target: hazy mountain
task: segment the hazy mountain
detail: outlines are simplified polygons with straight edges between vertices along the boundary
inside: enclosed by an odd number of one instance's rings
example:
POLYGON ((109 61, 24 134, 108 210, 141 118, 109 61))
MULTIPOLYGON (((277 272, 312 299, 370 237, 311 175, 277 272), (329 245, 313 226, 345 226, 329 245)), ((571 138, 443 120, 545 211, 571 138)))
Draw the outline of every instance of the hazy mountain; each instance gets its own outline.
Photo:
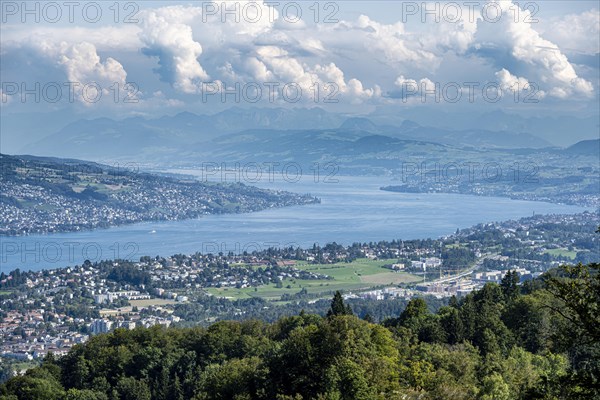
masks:
POLYGON ((94 159, 133 159, 151 162, 167 162, 203 159, 228 161, 234 159, 272 159, 302 161, 319 159, 323 157, 342 157, 351 154, 378 153, 392 150, 397 151, 407 143, 426 142, 455 147, 488 148, 530 148, 534 149, 550 147, 550 143, 531 134, 476 129, 454 130, 423 126, 414 121, 406 120, 397 126, 376 124, 371 119, 363 117, 344 118, 340 115, 326 112, 319 108, 307 109, 251 109, 233 108, 211 116, 186 112, 154 119, 134 117, 117 121, 106 118, 74 121, 60 130, 25 148, 26 153, 94 159), (369 139, 358 140, 367 136, 374 136, 369 139))
POLYGON ((318 108, 308 109, 278 109, 261 108, 249 109, 233 108, 214 115, 199 115, 188 112, 183 112, 173 116, 165 116, 155 119, 147 119, 139 117, 127 118, 119 121, 106 118, 75 121, 56 132, 23 148, 23 152, 37 154, 49 154, 65 157, 80 157, 98 160, 99 155, 105 158, 135 157, 147 158, 157 154, 172 154, 175 159, 176 154, 190 144, 203 142, 228 133, 238 132, 247 129, 287 129, 300 126, 306 129, 336 127, 343 121, 341 117, 318 108))
POLYGON ((575 144, 564 150, 567 154, 576 155, 582 155, 600 157, 600 138, 595 140, 589 140, 581 141, 575 144))
POLYGON ((354 118, 349 118, 345 120, 342 124, 339 129, 344 130, 358 130, 370 132, 379 132, 380 130, 372 121, 367 118, 359 117, 352 117, 354 118))
POLYGON ((507 131, 497 131, 478 129, 453 130, 421 125, 414 121, 406 120, 397 128, 390 126, 382 127, 380 131, 391 136, 409 139, 430 141, 457 146, 470 146, 480 148, 541 148, 553 146, 549 142, 531 134, 525 133, 515 133, 507 131))
POLYGON ((72 113, 58 110, 48 113, 32 112, 10 113, 2 109, 0 121, 0 147, 3 152, 15 153, 20 152, 25 146, 38 141, 49 135, 49 133, 56 132, 63 128, 67 124, 81 118, 73 115, 72 113))
POLYGON ((567 147, 579 141, 592 139, 597 137, 600 130, 600 116, 596 115, 585 117, 578 117, 567 115, 547 116, 543 117, 533 116, 525 116, 507 113, 500 110, 478 114, 476 113, 436 111, 434 118, 430 109, 413 108, 396 112, 386 108, 380 108, 367 116, 377 124, 398 126, 405 120, 411 120, 420 125, 447 130, 476 130, 483 129, 496 132, 529 133, 549 142, 555 146, 567 147))

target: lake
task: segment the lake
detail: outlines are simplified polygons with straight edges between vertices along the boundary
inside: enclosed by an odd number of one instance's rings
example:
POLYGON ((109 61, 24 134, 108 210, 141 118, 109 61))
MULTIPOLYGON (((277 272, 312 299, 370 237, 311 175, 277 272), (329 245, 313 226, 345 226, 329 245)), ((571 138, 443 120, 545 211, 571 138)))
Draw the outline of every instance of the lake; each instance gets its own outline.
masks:
MULTIPOLYGON (((515 200, 506 198, 448 194, 406 194, 381 191, 379 187, 395 183, 384 177, 337 177, 337 182, 324 182, 311 176, 302 176, 298 182, 281 179, 252 183, 257 186, 311 194, 322 199, 322 204, 272 209, 246 214, 212 215, 192 220, 142 223, 90 231, 14 237, 1 237, 0 268, 4 273, 16 268, 36 270, 79 264, 87 259, 91 261, 116 258, 139 259, 141 255, 164 256, 180 253, 188 254, 198 252, 206 253, 251 251, 272 246, 311 246, 315 243, 322 245, 334 241, 341 244, 397 239, 434 238, 483 222, 501 221, 539 214, 583 212, 587 208, 539 202, 515 200)), ((197 171, 178 171, 193 174, 197 171)))

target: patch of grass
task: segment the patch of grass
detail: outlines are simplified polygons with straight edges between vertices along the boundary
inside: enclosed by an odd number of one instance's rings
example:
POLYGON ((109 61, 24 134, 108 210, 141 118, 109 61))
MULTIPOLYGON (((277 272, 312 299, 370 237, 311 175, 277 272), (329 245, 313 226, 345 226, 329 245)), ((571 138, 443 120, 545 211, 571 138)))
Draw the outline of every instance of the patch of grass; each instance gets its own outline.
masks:
POLYGON ((217 297, 224 297, 229 298, 234 300, 248 298, 253 297, 248 295, 245 291, 247 289, 238 289, 234 287, 220 288, 211 287, 204 289, 207 293, 217 297))
POLYGON ((571 259, 575 259, 577 254, 577 251, 573 250, 574 251, 570 251, 567 249, 562 248, 558 249, 549 249, 544 252, 553 256, 559 256, 566 257, 571 259))
POLYGON ((174 304, 177 302, 174 300, 157 298, 155 299, 130 300, 129 302, 132 307, 136 307, 140 308, 152 306, 160 306, 172 304, 174 304))
POLYGON ((337 290, 350 291, 367 290, 376 286, 419 281, 423 278, 404 272, 393 272, 382 265, 390 264, 391 260, 358 259, 351 263, 319 264, 296 263, 296 268, 328 276, 332 279, 307 280, 295 279, 287 279, 282 282, 282 287, 278 287, 274 284, 238 289, 233 287, 221 288, 207 288, 207 292, 213 295, 233 299, 240 299, 256 297, 272 300, 279 300, 283 294, 293 295, 304 289, 311 295, 317 295, 329 293, 337 290))
POLYGON ((15 370, 21 372, 21 371, 31 369, 36 367, 40 365, 40 363, 35 361, 25 361, 21 362, 17 362, 12 365, 14 369, 15 370))
POLYGON ((399 272, 390 272, 386 273, 381 273, 373 275, 369 275, 362 278, 363 282, 376 284, 379 285, 385 285, 390 284, 394 285, 402 283, 409 283, 417 281, 421 281, 419 277, 407 273, 399 272))

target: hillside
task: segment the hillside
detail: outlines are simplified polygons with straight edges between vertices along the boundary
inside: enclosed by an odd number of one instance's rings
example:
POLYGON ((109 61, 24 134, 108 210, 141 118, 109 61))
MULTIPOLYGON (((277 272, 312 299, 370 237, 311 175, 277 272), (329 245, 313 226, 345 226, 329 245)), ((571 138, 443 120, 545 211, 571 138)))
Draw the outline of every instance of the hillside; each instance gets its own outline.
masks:
POLYGON ((600 157, 600 138, 595 140, 589 140, 581 141, 565 149, 565 152, 570 155, 582 155, 589 156, 600 157))
POLYGON ((0 385, 0 395, 11 400, 64 399, 180 400, 184 399, 283 400, 323 399, 366 400, 434 399, 451 400, 594 399, 599 395, 600 337, 598 308, 600 288, 599 264, 586 266, 566 267, 551 271, 538 280, 520 286, 517 273, 508 272, 500 285, 490 284, 460 299, 453 298, 449 305, 432 314, 422 298, 414 298, 397 317, 376 325, 368 315, 355 316, 339 292, 334 296, 327 316, 301 314, 282 318, 273 325, 251 320, 241 322, 223 321, 206 328, 138 328, 131 331, 118 329, 112 333, 97 335, 84 345, 77 345, 65 356, 58 359, 49 354, 41 366, 0 385))
POLYGON ((140 172, 134 165, 120 166, 109 166, 78 160, 66 160, 44 157, 0 155, 0 170, 2 174, 0 185, 0 234, 16 234, 44 232, 70 231, 145 221, 187 219, 209 214, 250 212, 270 208, 315 203, 319 200, 313 197, 286 192, 260 189, 240 183, 226 184, 206 183, 169 176, 164 176, 140 172))
MULTIPOLYGON (((50 154, 62 157, 82 157, 96 160, 99 154, 110 154, 114 158, 142 160, 150 162, 193 162, 199 160, 229 161, 247 158, 248 145, 259 148, 270 159, 296 149, 284 159, 298 162, 340 158, 346 155, 345 148, 323 147, 306 142, 313 136, 326 137, 334 142, 374 135, 381 135, 396 139, 420 142, 428 142, 460 148, 464 147, 485 149, 526 148, 538 149, 552 146, 549 142, 539 137, 518 131, 474 129, 456 130, 426 126, 407 120, 398 125, 378 125, 366 117, 344 118, 340 115, 326 112, 319 108, 286 110, 282 109, 247 109, 234 108, 212 115, 200 115, 188 112, 153 119, 134 117, 118 120, 103 118, 76 121, 26 147, 24 151, 34 154, 50 154), (285 138, 291 134, 295 135, 295 140, 273 141, 281 136, 285 138), (298 151, 298 144, 309 154, 298 151), (262 147, 263 139, 267 139, 266 148, 262 147)), ((377 153, 385 153, 388 149, 384 146, 362 150, 359 143, 350 143, 354 152, 376 165, 377 153)), ((409 149, 402 155, 407 156, 411 154, 409 149)))

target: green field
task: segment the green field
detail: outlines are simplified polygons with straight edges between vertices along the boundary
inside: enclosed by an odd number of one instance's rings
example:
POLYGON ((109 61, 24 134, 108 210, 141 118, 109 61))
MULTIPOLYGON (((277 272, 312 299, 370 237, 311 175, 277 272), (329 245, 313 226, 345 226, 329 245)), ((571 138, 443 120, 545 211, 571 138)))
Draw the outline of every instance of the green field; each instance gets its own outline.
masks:
POLYGON ((283 294, 293 295, 305 288, 309 294, 327 296, 332 292, 337 290, 348 291, 367 290, 373 287, 384 285, 393 285, 418 281, 422 279, 414 275, 402 272, 394 272, 382 267, 391 261, 377 261, 365 259, 359 259, 351 263, 323 264, 312 264, 300 263, 296 264, 296 268, 328 276, 333 279, 308 280, 288 279, 283 281, 283 287, 278 288, 275 284, 264 285, 256 288, 210 288, 205 290, 212 295, 234 299, 257 297, 278 301, 283 294))
POLYGON ((136 306, 140 308, 151 306, 160 306, 172 304, 174 304, 177 302, 175 300, 155 298, 151 299, 135 300, 130 300, 129 302, 132 307, 136 306))
POLYGON ((561 256, 566 257, 574 260, 577 254, 577 251, 573 250, 574 251, 569 251, 568 249, 564 249, 560 248, 562 249, 550 249, 545 251, 545 253, 555 256, 561 256))

